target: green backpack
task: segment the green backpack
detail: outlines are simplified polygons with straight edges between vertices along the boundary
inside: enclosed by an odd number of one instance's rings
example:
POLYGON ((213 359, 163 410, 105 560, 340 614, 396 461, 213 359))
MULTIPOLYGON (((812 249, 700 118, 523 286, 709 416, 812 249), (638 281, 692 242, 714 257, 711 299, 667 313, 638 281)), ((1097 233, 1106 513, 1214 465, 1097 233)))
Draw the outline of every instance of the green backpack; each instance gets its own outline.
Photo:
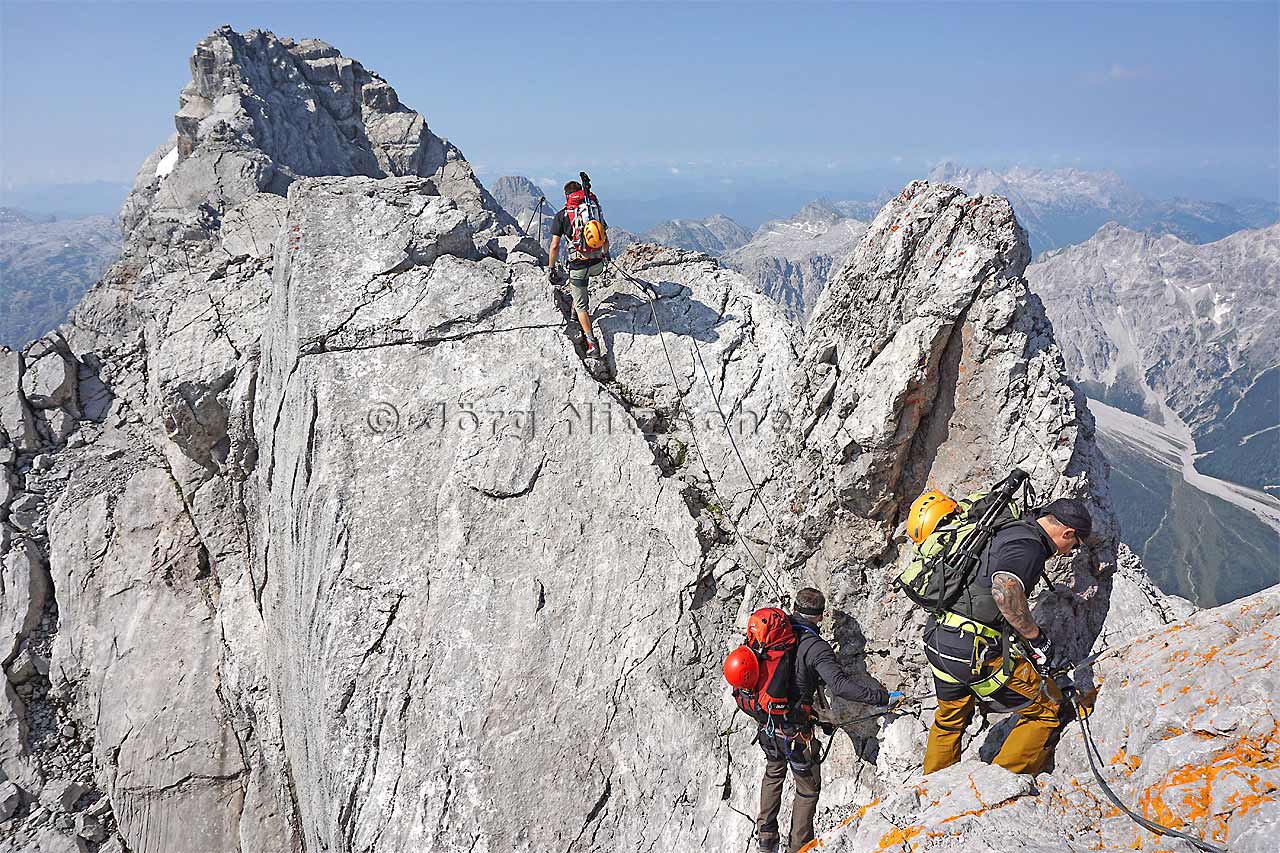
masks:
POLYGON ((1026 474, 1016 469, 1009 478, 989 492, 983 491, 973 493, 958 501, 956 511, 941 519, 931 534, 916 547, 908 565, 896 578, 897 585, 918 605, 936 613, 949 609, 972 581, 983 551, 994 535, 1003 528, 1016 523, 1022 518, 1023 509, 1013 497, 1026 480, 1026 474))

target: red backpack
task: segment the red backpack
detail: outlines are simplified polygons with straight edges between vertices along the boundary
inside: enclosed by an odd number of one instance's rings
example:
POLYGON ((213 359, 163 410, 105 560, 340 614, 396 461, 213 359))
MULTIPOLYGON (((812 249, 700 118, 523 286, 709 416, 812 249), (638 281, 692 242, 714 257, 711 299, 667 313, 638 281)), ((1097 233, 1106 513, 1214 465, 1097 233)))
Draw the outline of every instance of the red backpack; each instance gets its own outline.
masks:
POLYGON ((602 210, 596 195, 588 190, 579 190, 567 196, 565 209, 568 217, 571 230, 570 239, 571 259, 593 259, 602 258, 604 254, 603 249, 592 249, 587 243, 584 227, 590 222, 603 222, 602 210))
POLYGON ((725 666, 726 677, 734 688, 733 695, 739 708, 763 725, 771 718, 783 719, 790 709, 790 695, 794 670, 795 653, 798 643, 797 636, 786 613, 778 608, 762 608, 755 611, 749 619, 746 631, 746 642, 730 654, 725 666), (739 676, 735 663, 747 660, 746 675, 739 676), (750 666, 749 654, 755 658, 755 666, 750 666))

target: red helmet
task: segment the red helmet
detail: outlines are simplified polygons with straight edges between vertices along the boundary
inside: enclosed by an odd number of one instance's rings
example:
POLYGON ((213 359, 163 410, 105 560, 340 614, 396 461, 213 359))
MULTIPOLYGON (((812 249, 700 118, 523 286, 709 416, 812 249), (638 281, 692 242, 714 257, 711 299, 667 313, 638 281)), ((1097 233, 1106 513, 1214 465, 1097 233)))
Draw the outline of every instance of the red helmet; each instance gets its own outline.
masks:
POLYGON ((723 670, 726 681, 735 689, 752 690, 756 688, 760 674, 759 663, 755 652, 743 644, 729 654, 724 663, 723 670))

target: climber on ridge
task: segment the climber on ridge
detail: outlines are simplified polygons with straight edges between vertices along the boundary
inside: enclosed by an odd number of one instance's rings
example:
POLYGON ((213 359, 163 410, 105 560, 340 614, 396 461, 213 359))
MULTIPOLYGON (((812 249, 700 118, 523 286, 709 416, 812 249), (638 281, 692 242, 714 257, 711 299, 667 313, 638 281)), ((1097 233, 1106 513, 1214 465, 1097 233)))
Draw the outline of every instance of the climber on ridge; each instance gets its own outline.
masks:
POLYGON ((592 358, 600 353, 591 325, 588 284, 604 273, 609 253, 607 227, 597 196, 590 190, 590 180, 586 173, 581 172, 582 183, 571 180, 564 185, 565 206, 555 215, 551 229, 548 278, 554 286, 564 281, 556 266, 562 237, 569 236, 569 281, 574 309, 585 337, 586 355, 592 358))
POLYGON ((865 685, 847 674, 837 660, 830 643, 821 637, 819 627, 825 615, 825 596, 816 588, 803 588, 794 595, 795 611, 788 617, 797 637, 787 722, 780 726, 761 726, 756 738, 766 756, 766 767, 761 785, 760 808, 757 820, 758 843, 761 853, 773 853, 778 850, 780 839, 778 821, 785 778, 789 767, 795 786, 791 817, 789 850, 798 851, 814 838, 814 819, 821 787, 821 775, 811 707, 820 685, 826 684, 837 697, 856 702, 883 707, 900 702, 904 696, 899 692, 890 693, 878 684, 865 685))
POLYGON ((933 670, 938 707, 929 733, 923 768, 926 775, 958 762, 962 751, 961 739, 978 699, 1000 711, 1019 711, 1018 721, 993 761, 1014 773, 1038 773, 1048 755, 1046 744, 1059 725, 1060 690, 1044 676, 1064 661, 1048 637, 1032 617, 1028 601, 1051 556, 1069 554, 1089 537, 1093 523, 1085 503, 1077 499, 1059 498, 1038 511, 1035 518, 1004 525, 984 548, 975 576, 963 593, 939 618, 929 617, 924 638, 926 656, 933 670), (1016 636, 1029 657, 1021 657, 1005 639, 1016 636), (1013 660, 1005 667, 1005 650, 1013 660))

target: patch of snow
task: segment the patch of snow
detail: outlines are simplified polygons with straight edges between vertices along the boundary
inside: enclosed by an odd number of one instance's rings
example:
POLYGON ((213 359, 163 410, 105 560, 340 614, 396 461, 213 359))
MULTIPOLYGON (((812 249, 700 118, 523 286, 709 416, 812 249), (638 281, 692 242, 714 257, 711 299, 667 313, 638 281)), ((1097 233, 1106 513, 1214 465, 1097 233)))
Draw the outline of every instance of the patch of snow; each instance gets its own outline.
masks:
POLYGON ((163 157, 157 165, 155 173, 157 177, 165 177, 172 172, 178 160, 178 149, 175 147, 163 157))
POLYGON ((1213 299, 1213 306, 1212 321, 1216 324, 1220 325, 1222 321, 1231 311, 1231 306, 1221 299, 1220 294, 1215 293, 1213 299))

